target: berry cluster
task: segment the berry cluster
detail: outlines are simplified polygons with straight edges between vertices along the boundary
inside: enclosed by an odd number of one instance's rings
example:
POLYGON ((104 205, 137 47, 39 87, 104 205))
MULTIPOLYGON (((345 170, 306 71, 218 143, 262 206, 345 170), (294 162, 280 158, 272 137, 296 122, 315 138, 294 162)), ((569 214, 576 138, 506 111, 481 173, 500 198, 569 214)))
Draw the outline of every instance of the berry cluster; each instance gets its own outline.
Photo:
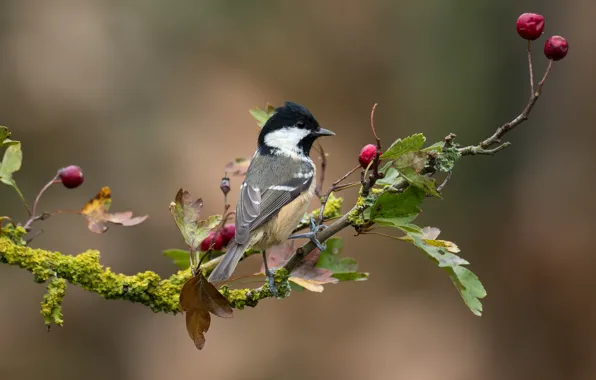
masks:
POLYGON ((228 245, 230 241, 234 238, 235 234, 235 224, 228 224, 215 232, 212 231, 201 243, 200 246, 200 250, 204 252, 209 250, 211 248, 217 251, 221 250, 228 245))
MULTIPOLYGON (((517 33, 523 38, 529 41, 538 39, 543 33, 545 26, 545 20, 542 15, 533 13, 524 13, 518 17, 516 25, 517 33)), ((568 43, 565 38, 555 35, 547 39, 544 46, 544 53, 547 58, 551 60, 556 61, 563 59, 568 54, 568 43)))

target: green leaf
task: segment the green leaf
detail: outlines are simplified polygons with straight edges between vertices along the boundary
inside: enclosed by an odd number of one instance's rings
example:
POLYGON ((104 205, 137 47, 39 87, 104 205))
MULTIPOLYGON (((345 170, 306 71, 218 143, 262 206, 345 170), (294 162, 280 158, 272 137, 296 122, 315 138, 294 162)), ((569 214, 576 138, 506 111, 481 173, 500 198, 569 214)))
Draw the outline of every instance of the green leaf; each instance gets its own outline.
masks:
POLYGON ((9 146, 6 150, 1 164, 0 165, 0 178, 4 180, 9 180, 12 178, 12 174, 20 169, 22 161, 22 157, 21 144, 17 143, 9 146))
POLYGON ((482 305, 480 300, 486 296, 486 291, 476 275, 468 269, 462 266, 470 264, 467 261, 448 251, 458 252, 459 250, 456 245, 448 241, 424 239, 424 234, 417 233, 402 229, 408 236, 403 239, 410 242, 427 254, 431 259, 437 263, 439 267, 446 271, 459 292, 462 298, 470 310, 476 315, 480 316, 482 313, 482 305))
POLYGON ((198 248, 199 244, 208 236, 209 232, 221 222, 221 215, 210 216, 207 220, 200 220, 200 216, 204 201, 200 198, 193 200, 189 192, 180 188, 177 194, 175 200, 170 206, 170 211, 187 245, 194 251, 198 248))
POLYGON ((316 267, 330 270, 334 274, 331 276, 341 281, 360 281, 368 279, 368 273, 361 272, 357 272, 358 268, 356 260, 352 258, 341 257, 341 252, 343 244, 342 240, 339 238, 332 238, 326 241, 326 249, 321 254, 318 260, 316 267))
POLYGON ((440 198, 440 194, 437 192, 434 179, 420 174, 416 173, 414 169, 408 167, 406 168, 398 169, 399 173, 412 185, 424 191, 425 193, 436 196, 440 198))
POLYGON ((10 137, 11 133, 8 129, 8 128, 4 126, 0 126, 0 143, 1 143, 6 139, 10 137))
POLYGON ((267 104, 265 109, 257 108, 259 107, 255 108, 249 110, 250 114, 256 119, 258 126, 262 128, 265 124, 268 119, 272 116, 275 111, 275 107, 269 104, 267 104))
POLYGON ((20 144, 20 142, 18 141, 12 140, 8 138, 11 136, 11 132, 8 129, 8 128, 4 126, 0 126, 0 147, 8 146, 13 145, 20 144))
POLYGON ((188 269, 190 266, 190 252, 186 250, 174 249, 170 249, 163 251, 164 255, 172 260, 175 265, 181 269, 188 269))
POLYGON ((437 152, 439 153, 443 151, 443 148, 445 144, 445 141, 440 141, 420 150, 423 152, 437 152))
POLYGON ((377 180, 376 184, 383 185, 390 185, 394 183, 399 176, 399 172, 395 168, 391 167, 386 170, 385 175, 384 177, 378 180, 377 180))
POLYGON ((482 315, 483 307, 480 300, 486 297, 487 293, 477 276, 471 271, 464 267, 458 266, 451 269, 450 276, 454 284, 458 289, 464 301, 469 308, 475 315, 480 316, 482 315))
MULTIPOLYGON (((12 177, 13 173, 20 169, 23 155, 22 154, 20 142, 13 141, 11 140, 9 145, 4 154, 3 160, 0 164, 0 182, 13 187, 27 208, 25 198, 12 177)), ((9 131, 7 135, 11 135, 9 131)))
POLYGON ((399 193, 387 191, 381 194, 376 200, 371 209, 370 217, 373 221, 397 226, 410 223, 421 211, 418 206, 422 203, 425 197, 425 193, 416 187, 412 186, 408 186, 403 192, 399 193))
POLYGON ((393 165, 393 161, 387 161, 379 170, 380 173, 386 173, 387 170, 393 165))
POLYGON ((344 273, 335 273, 331 276, 341 281, 360 281, 367 280, 369 276, 369 273, 361 272, 346 272, 344 273))
POLYGON ((416 225, 410 223, 415 219, 416 215, 414 217, 410 216, 405 217, 401 218, 378 218, 374 220, 377 225, 384 227, 389 227, 398 228, 403 231, 418 233, 422 233, 422 229, 416 225))
POLYGON ((389 147, 387 151, 383 153, 380 157, 382 159, 394 159, 398 158, 406 153, 420 150, 426 139, 423 134, 414 134, 414 135, 407 137, 403 139, 398 139, 389 147))

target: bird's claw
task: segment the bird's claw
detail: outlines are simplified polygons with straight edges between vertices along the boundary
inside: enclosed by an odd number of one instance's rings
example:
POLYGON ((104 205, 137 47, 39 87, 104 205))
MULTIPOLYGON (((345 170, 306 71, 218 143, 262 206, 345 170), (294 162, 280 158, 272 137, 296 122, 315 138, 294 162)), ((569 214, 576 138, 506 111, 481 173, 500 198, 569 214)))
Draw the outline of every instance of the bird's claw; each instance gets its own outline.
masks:
POLYGON ((275 286, 274 276, 273 272, 269 269, 268 268, 265 272, 265 274, 268 279, 269 287, 273 296, 278 299, 278 295, 277 290, 275 286))
POLYGON ((327 226, 321 223, 322 224, 317 225, 315 219, 312 217, 310 217, 310 224, 311 232, 316 233, 317 233, 327 228, 327 226))
POLYGON ((310 225, 311 231, 306 233, 291 235, 288 239, 306 238, 316 245, 316 246, 320 251, 324 251, 326 248, 326 244, 319 241, 316 236, 317 233, 327 228, 327 226, 323 224, 316 225, 314 218, 310 217, 310 225))

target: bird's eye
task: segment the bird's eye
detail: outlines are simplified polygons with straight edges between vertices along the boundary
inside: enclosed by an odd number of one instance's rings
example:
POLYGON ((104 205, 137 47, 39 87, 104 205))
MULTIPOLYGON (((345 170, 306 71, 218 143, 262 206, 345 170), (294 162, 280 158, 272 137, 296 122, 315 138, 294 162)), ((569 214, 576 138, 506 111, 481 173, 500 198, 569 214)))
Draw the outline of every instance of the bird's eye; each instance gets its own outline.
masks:
POLYGON ((296 124, 296 126, 301 128, 305 126, 305 122, 303 121, 297 121, 296 124))

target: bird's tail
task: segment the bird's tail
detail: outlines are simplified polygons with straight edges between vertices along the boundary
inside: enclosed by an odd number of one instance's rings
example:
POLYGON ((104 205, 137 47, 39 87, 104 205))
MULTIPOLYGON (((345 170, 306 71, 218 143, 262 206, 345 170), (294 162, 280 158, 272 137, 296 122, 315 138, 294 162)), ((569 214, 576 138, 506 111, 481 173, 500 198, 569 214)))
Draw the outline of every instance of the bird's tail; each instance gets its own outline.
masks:
POLYGON ((222 260, 216 267, 212 272, 209 277, 209 282, 218 281, 225 281, 231 276, 234 271, 247 247, 247 245, 243 244, 239 244, 233 239, 228 246, 227 250, 222 260))

